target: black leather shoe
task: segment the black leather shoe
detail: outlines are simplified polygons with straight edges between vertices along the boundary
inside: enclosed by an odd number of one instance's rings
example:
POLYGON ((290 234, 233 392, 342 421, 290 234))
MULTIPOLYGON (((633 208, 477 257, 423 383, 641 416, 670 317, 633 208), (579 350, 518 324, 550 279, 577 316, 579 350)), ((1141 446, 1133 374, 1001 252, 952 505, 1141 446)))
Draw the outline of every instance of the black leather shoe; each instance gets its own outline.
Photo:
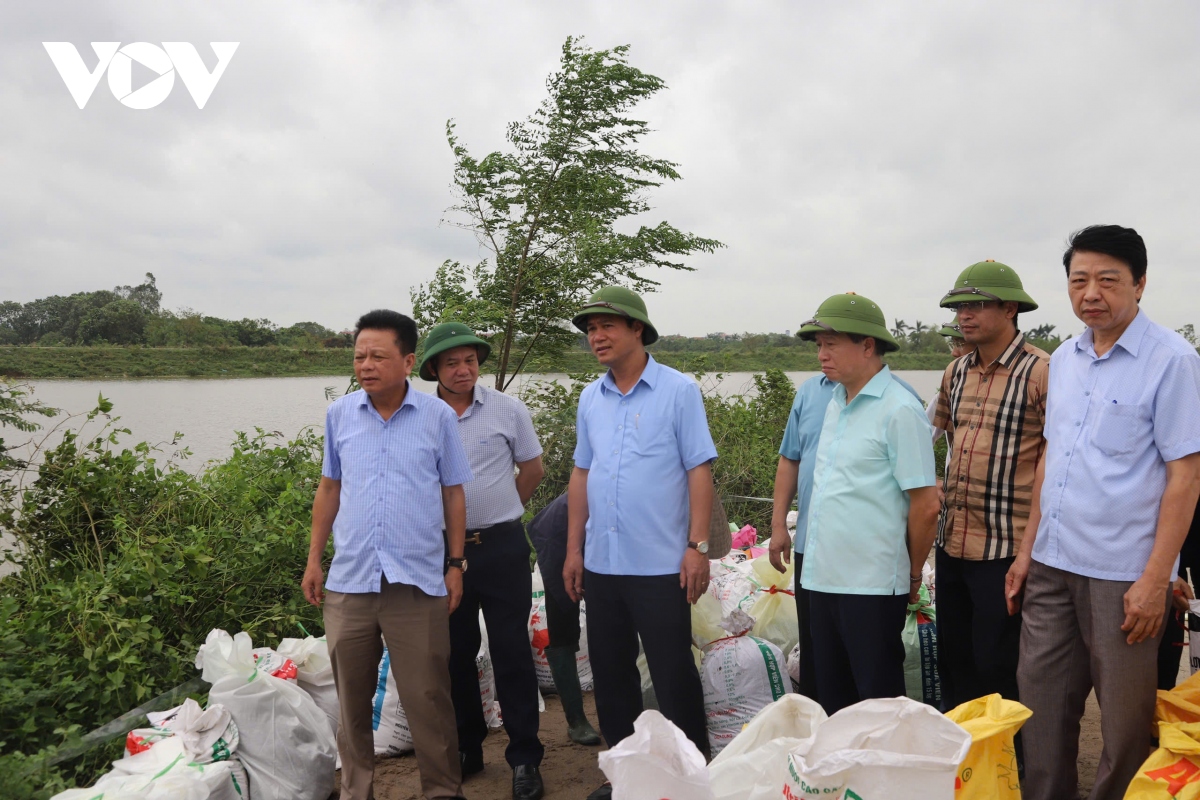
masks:
POLYGON ((461 773, 463 778, 482 772, 484 768, 483 756, 481 752, 476 754, 470 754, 460 751, 460 759, 461 773))
POLYGON ((541 800, 544 795, 544 785, 538 767, 529 765, 519 765, 513 769, 512 800, 541 800))
POLYGON ((587 796, 587 800, 611 800, 612 796, 612 788, 611 784, 607 782, 587 796))

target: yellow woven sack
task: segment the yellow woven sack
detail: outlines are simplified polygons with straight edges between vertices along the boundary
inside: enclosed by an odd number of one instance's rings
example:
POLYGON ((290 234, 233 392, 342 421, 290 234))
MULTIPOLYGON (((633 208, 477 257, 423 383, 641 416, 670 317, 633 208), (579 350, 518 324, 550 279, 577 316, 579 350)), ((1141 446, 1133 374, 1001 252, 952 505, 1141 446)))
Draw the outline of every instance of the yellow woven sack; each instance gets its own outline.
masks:
MULTIPOLYGON (((1129 786, 1124 796, 1125 800, 1200 800, 1200 722, 1160 722, 1158 727, 1160 747, 1146 760, 1129 786)), ((1162 706, 1162 697, 1170 692, 1160 692, 1160 710, 1162 706)))
POLYGON ((1187 723, 1200 722, 1200 671, 1169 691, 1162 690, 1158 691, 1155 713, 1155 720, 1159 722, 1178 722, 1187 723))
POLYGON ((1020 703, 1004 699, 997 693, 963 703, 945 715, 972 735, 972 743, 966 757, 960 765, 955 784, 955 800, 1018 800, 1021 796, 1014 742, 1014 735, 1033 713, 1020 703))

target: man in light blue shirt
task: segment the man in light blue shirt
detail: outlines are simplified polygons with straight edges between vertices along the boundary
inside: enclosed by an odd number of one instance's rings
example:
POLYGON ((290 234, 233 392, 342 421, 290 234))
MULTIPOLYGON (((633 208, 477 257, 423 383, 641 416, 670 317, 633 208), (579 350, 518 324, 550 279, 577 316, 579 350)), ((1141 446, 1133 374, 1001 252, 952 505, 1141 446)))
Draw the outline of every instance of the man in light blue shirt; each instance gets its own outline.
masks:
POLYGON ((800 582, 810 594, 810 621, 818 699, 829 715, 860 700, 904 695, 904 648, 901 638, 908 602, 916 599, 923 567, 935 537, 939 503, 930 429, 921 402, 894 380, 881 359, 882 352, 897 349, 878 306, 863 296, 848 294, 831 296, 799 330, 802 337, 816 340, 823 373, 837 384, 825 412, 817 451, 800 582))
POLYGON ((1157 652, 1178 556, 1200 493, 1200 356, 1180 335, 1152 322, 1138 305, 1146 284, 1147 255, 1143 239, 1132 229, 1107 224, 1077 231, 1063 257, 1073 309, 1088 330, 1058 347, 1051 357, 1045 428, 1046 451, 1035 477, 1032 509, 1019 553, 1009 571, 1006 593, 1011 614, 1021 605, 1023 617, 1018 678, 1021 701, 1034 712, 1022 730, 1025 746, 1024 796, 1033 800, 1055 800, 1076 794, 1079 723, 1089 691, 1094 688, 1103 719, 1103 751, 1091 798, 1121 798, 1148 753, 1157 688, 1157 652))
MULTIPOLYGON (((773 497, 772 530, 769 548, 769 559, 778 571, 784 572, 794 548, 797 576, 802 572, 808 517, 818 445, 826 411, 837 384, 823 374, 808 379, 799 388, 790 411, 780 447, 773 497), (794 543, 788 533, 786 520, 793 498, 797 503, 796 533, 794 543)), ((809 591, 797 579, 795 592, 800 648, 800 670, 799 693, 818 701, 810 626, 809 591)), ((893 374, 892 380, 899 383, 919 400, 917 393, 908 383, 893 374)))
MULTIPOLYGON (((633 732, 633 723, 643 708, 637 661, 640 635, 661 712, 681 729, 704 754, 709 751, 702 687, 692 655, 690 607, 707 587, 709 567, 707 556, 713 489, 710 463, 717 457, 698 386, 689 377, 657 363, 644 349, 658 338, 640 297, 622 287, 606 287, 595 294, 573 322, 587 333, 591 350, 610 371, 584 389, 579 400, 575 462, 568 493, 568 543, 563 582, 576 603, 586 590, 588 641, 601 732, 610 748, 633 732)), ((593 797, 609 797, 612 788, 604 786, 593 797)))
POLYGON ((451 647, 449 617, 461 599, 465 524, 464 484, 473 478, 459 435, 454 411, 440 399, 414 390, 407 378, 415 363, 417 328, 411 318, 383 309, 363 315, 355 328, 354 373, 362 389, 339 398, 327 409, 323 473, 314 500, 310 549, 302 587, 307 600, 322 609, 341 715, 337 739, 342 762, 341 793, 346 800, 369 800, 373 795, 374 756, 372 699, 385 640, 400 700, 407 714, 425 798, 444 800, 461 796, 461 772, 448 666, 451 647), (332 531, 335 553, 323 591, 322 559, 332 531))

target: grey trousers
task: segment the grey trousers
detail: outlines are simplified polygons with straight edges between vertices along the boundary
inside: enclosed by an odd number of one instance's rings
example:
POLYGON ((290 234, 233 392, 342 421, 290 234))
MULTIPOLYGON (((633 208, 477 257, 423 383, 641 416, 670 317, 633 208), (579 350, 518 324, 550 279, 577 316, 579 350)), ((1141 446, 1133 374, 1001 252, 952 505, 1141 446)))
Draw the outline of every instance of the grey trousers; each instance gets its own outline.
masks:
MULTIPOLYGON (((1161 634, 1131 646, 1120 629, 1125 617, 1123 596, 1133 583, 1090 578, 1032 562, 1025 586, 1018 680, 1021 702, 1034 712, 1023 728, 1025 767, 1023 797, 1027 800, 1075 800, 1078 795, 1078 757, 1080 724, 1089 692, 1094 688, 1101 711, 1102 754, 1090 800, 1119 800, 1151 750, 1152 724, 1157 688, 1157 650, 1161 634)), ((1168 592, 1164 609, 1164 618, 1171 599, 1168 592)))
POLYGON ((450 648, 449 615, 446 597, 432 597, 413 586, 383 582, 379 593, 347 594, 327 591, 323 610, 329 653, 340 705, 340 722, 336 740, 342 761, 341 800, 372 800, 375 759, 372 728, 372 704, 383 647, 381 633, 389 651, 398 694, 410 727, 424 796, 429 800, 460 797, 462 785, 455 718, 450 691, 449 658, 450 648))

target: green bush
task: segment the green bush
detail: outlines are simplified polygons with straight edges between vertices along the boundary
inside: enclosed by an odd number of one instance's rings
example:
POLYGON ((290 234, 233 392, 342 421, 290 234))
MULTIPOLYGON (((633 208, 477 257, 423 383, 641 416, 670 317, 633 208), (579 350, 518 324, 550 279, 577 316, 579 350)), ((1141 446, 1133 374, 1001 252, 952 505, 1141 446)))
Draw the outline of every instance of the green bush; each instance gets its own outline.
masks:
MULTIPOLYGON (((312 499, 319 476, 321 438, 310 429, 288 444, 274 434, 238 435, 232 456, 195 477, 174 463, 160 464, 150 446, 120 447, 115 419, 90 439, 72 431, 45 456, 33 479, 23 488, 9 531, 20 543, 19 571, 0 579, 0 739, 4 748, 29 754, 70 741, 196 675, 193 660, 209 629, 246 630, 257 643, 276 644, 281 637, 321 632, 320 612, 304 602, 298 589, 306 558, 312 499)), ((115 754, 111 749, 71 767, 85 782, 115 754)), ((19 798, 16 787, 0 794, 19 798)), ((14 781, 25 774, 9 770, 14 781)))

